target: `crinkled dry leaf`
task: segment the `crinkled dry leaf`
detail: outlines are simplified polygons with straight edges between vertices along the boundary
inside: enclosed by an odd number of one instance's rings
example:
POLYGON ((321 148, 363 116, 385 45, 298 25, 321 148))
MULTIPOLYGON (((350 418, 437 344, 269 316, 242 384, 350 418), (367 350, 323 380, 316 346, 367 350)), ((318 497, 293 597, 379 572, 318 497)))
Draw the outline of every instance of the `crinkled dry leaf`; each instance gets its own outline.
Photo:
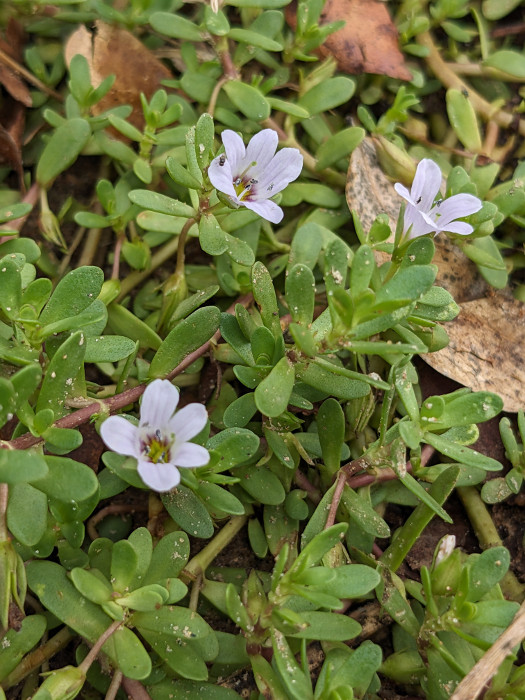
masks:
POLYGON ((29 90, 24 82, 14 70, 9 59, 19 62, 22 57, 23 35, 24 35, 22 26, 12 18, 8 24, 6 36, 8 41, 0 38, 0 83, 11 96, 17 101, 28 107, 32 106, 32 99, 29 90))
POLYGON ((96 88, 107 76, 114 74, 116 79, 111 89, 93 108, 93 114, 99 114, 117 105, 128 104, 134 108, 128 120, 139 129, 143 128, 144 122, 139 93, 143 93, 149 99, 160 86, 161 81, 172 77, 170 71, 153 55, 151 51, 130 33, 97 20, 96 25, 97 33, 93 36, 83 25, 68 38, 65 49, 65 56, 68 66, 74 54, 84 55, 90 67, 92 83, 96 88))
MULTIPOLYGON (((476 391, 485 390, 495 392, 503 398, 505 411, 514 412, 525 406, 525 359, 523 355, 525 344, 525 304, 501 292, 494 292, 479 274, 476 267, 459 248, 445 235, 435 237, 436 254, 433 261, 438 267, 436 283, 449 291, 461 308, 459 317, 444 325, 451 341, 449 345, 438 352, 421 356, 429 365, 442 374, 476 391)), ((346 191, 348 206, 357 213, 366 231, 378 214, 383 212, 389 215, 391 229, 395 228, 401 202, 392 185, 379 166, 372 140, 367 138, 353 151, 350 161, 346 191)), ((386 253, 376 252, 376 259, 380 264, 390 258, 386 253)))
POLYGON ((500 395, 504 402, 504 409, 509 412, 516 412, 525 406, 525 365, 523 355, 525 344, 525 304, 499 291, 488 297, 462 303, 460 315, 452 322, 446 324, 446 330, 450 338, 450 344, 438 352, 421 356, 428 364, 442 374, 461 383, 475 391, 491 391, 500 395))
POLYGON ((0 123, 0 164, 6 164, 15 170, 18 176, 21 188, 25 191, 23 176, 23 169, 21 152, 19 147, 7 129, 5 129, 0 123))
POLYGON ((341 20, 345 20, 345 26, 328 37, 319 50, 322 55, 334 55, 341 70, 351 74, 372 73, 384 75, 403 80, 412 80, 412 75, 405 64, 404 57, 399 48, 397 30, 390 17, 385 3, 374 0, 326 0, 320 23, 325 24, 341 20))
MULTIPOLYGON (((368 230, 379 213, 386 213, 389 217, 390 227, 394 232, 400 208, 401 200, 395 191, 391 182, 383 172, 378 162, 375 148, 371 138, 366 138, 352 152, 347 175, 346 192, 346 197, 349 209, 356 211, 365 231, 368 230)), ((384 262, 388 259, 385 255, 384 262)))

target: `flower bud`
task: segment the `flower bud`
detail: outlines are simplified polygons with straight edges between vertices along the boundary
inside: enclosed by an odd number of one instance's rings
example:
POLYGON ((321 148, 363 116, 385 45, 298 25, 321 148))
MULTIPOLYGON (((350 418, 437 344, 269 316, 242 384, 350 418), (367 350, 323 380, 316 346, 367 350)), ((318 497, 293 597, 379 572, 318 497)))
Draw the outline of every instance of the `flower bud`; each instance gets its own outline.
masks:
POLYGON ((33 696, 33 700, 71 700, 77 696, 82 689, 86 677, 84 672, 79 668, 72 666, 67 666, 55 671, 51 672, 47 677, 44 682, 33 696))
POLYGON ((413 160, 406 151, 401 148, 381 135, 374 137, 374 143, 376 150, 378 159, 381 166, 388 176, 405 183, 411 183, 415 176, 416 170, 416 166, 413 160))
POLYGON ((106 306, 113 302, 116 298, 120 292, 120 281, 116 279, 105 280, 98 297, 106 306))

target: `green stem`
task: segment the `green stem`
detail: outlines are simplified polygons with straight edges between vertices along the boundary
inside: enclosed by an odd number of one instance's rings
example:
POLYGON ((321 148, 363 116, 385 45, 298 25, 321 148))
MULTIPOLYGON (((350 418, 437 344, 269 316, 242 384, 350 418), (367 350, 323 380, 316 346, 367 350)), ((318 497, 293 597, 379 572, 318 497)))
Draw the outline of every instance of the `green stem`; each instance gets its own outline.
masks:
POLYGON ((6 542, 9 538, 9 532, 8 532, 6 516, 8 501, 8 483, 0 483, 0 542, 6 542))
MULTIPOLYGON (((483 550, 493 547, 500 546, 504 546, 488 510, 481 497, 478 491, 475 487, 469 486, 467 487, 458 487, 457 491, 466 511, 480 545, 483 550)), ((500 584, 504 594, 514 600, 521 602, 525 599, 525 585, 521 584, 512 572, 508 571, 505 575, 500 584)))
POLYGON ((192 217, 186 221, 179 236, 177 251, 177 259, 175 271, 174 275, 180 278, 184 275, 185 251, 185 245, 189 231, 194 223, 196 223, 196 219, 192 217))
POLYGON ((31 673, 40 667, 43 663, 51 658, 66 646, 73 639, 73 635, 68 627, 64 627, 55 635, 44 644, 24 657, 20 663, 1 683, 1 687, 5 689, 15 686, 31 673))
POLYGON ((204 575, 206 569, 218 555, 232 540, 235 536, 242 528, 247 520, 247 515, 232 517, 228 522, 217 534, 187 565, 183 571, 184 577, 188 580, 193 580, 199 575, 204 575))
POLYGON ((120 292, 116 300, 118 302, 128 295, 134 288, 143 282, 159 267, 172 257, 178 249, 179 241, 177 236, 174 236, 152 256, 150 265, 147 270, 133 272, 121 281, 121 287, 120 292))
POLYGON ((316 170, 316 166, 317 162, 314 156, 308 152, 296 138, 294 134, 285 132, 271 117, 263 121, 263 125, 276 131, 279 137, 279 141, 285 146, 295 148, 300 151, 303 157, 303 163, 305 168, 329 184, 345 189, 346 184, 346 176, 330 168, 326 168, 322 170, 316 170))
POLYGON ((89 651, 87 655, 79 665, 78 668, 86 674, 90 667, 96 659, 106 641, 122 626, 122 621, 116 620, 107 628, 97 640, 89 651))
POLYGON ((525 136, 525 120, 518 120, 516 115, 499 108, 483 99, 471 86, 464 82, 442 58, 439 50, 429 32, 424 32, 417 37, 417 42, 428 49, 428 54, 425 60, 433 72, 446 88, 455 88, 468 95, 469 100, 476 112, 486 120, 493 121, 503 128, 511 128, 517 130, 521 136, 525 136))

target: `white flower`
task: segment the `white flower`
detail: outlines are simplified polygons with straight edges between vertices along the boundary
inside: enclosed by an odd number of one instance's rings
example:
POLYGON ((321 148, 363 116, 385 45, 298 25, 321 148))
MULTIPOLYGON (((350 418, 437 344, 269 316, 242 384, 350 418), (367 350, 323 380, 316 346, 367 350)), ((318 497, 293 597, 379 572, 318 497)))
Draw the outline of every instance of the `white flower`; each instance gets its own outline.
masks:
POLYGON ((209 166, 208 175, 211 182, 216 189, 228 195, 235 204, 245 206, 273 223, 279 223, 283 217, 283 211, 270 197, 283 190, 289 183, 297 178, 302 170, 303 158, 299 150, 292 148, 284 148, 277 153, 278 135, 273 129, 265 129, 256 134, 250 141, 246 149, 240 136, 232 130, 222 131, 222 139, 226 152, 214 159, 209 166))
POLYGON ((453 535, 446 535, 440 540, 434 562, 434 567, 437 567, 439 564, 450 556, 454 550, 456 545, 456 537, 453 535))
POLYGON ((111 416, 103 422, 100 432, 105 444, 113 451, 123 455, 135 457, 138 462, 138 472, 144 483, 152 489, 159 492, 166 492, 178 485, 180 481, 179 468, 193 468, 207 465, 210 455, 205 447, 188 442, 205 427, 208 417, 205 407, 198 403, 189 404, 173 415, 179 400, 179 391, 167 380, 157 379, 147 386, 143 396, 138 427, 121 416, 111 416))
POLYGON ((444 200, 439 199, 435 202, 439 194, 442 179, 442 175, 439 167, 435 162, 429 159, 422 159, 418 165, 410 192, 400 182, 394 185, 396 192, 407 201, 404 217, 404 233, 408 233, 410 239, 430 233, 448 232, 464 235, 472 234, 473 228, 470 224, 457 220, 479 211, 483 204, 477 197, 465 193, 454 195, 444 200))

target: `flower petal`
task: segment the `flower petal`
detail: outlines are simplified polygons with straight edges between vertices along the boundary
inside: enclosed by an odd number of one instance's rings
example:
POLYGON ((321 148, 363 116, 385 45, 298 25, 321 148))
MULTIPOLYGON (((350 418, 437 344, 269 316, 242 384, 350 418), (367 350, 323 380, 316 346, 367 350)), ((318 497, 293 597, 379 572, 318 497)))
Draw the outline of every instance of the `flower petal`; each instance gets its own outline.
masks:
POLYGON ((450 197, 444 200, 440 204, 433 207, 429 214, 433 217, 440 228, 444 227, 445 223, 448 224, 456 219, 463 218, 480 210, 482 206, 482 202, 476 197, 470 194, 462 193, 450 197))
POLYGON ((175 446, 174 454, 170 455, 170 459, 179 467, 184 468, 194 468, 204 466, 209 462, 210 456, 207 449, 199 445, 188 442, 176 447, 175 446))
POLYGON ((253 166, 253 172, 260 176, 268 166, 272 160, 278 145, 278 133, 271 129, 264 129, 253 136, 247 146, 244 166, 246 167, 255 162, 257 166, 253 166))
POLYGON ((421 210, 427 212, 431 209, 435 198, 439 191, 441 185, 442 177, 441 171, 438 165, 430 159, 422 159, 418 165, 410 193, 412 199, 415 205, 421 210))
POLYGON ((465 222, 458 221, 448 222, 445 226, 440 226, 438 232, 445 232, 458 234, 463 235, 468 235, 474 231, 473 226, 465 222))
POLYGON ((227 159, 221 167, 220 163, 220 157, 214 159, 211 163, 208 169, 208 176, 213 186, 218 190, 232 197, 232 198, 237 196, 233 184, 233 178, 230 163, 227 159))
POLYGON ((408 202, 414 206, 415 206, 415 202, 412 199, 411 195, 409 191, 405 186, 400 183, 395 183, 394 188, 398 194, 402 197, 408 202))
POLYGON ((144 393, 141 406, 140 419, 140 427, 150 426, 154 429, 160 428, 166 425, 176 409, 179 399, 179 393, 176 387, 167 380, 157 379, 148 385, 144 393))
POLYGON ((303 164, 303 156, 296 148, 284 148, 276 154, 259 180, 257 187, 257 194, 255 199, 260 199, 270 197, 284 189, 288 184, 299 176, 302 170, 303 164), (272 190, 267 190, 271 185, 273 185, 272 190))
POLYGON ((196 403, 191 403, 179 410, 168 423, 167 429, 175 434, 175 440, 176 444, 186 442, 196 436, 205 426, 208 419, 208 415, 206 409, 202 404, 196 403))
POLYGON ((282 209, 274 202, 268 199, 262 199, 260 200, 243 202, 244 205, 264 218, 272 223, 277 224, 283 219, 284 213, 282 209))
POLYGON ((429 219, 429 216, 424 214, 411 205, 409 203, 405 209, 404 226, 404 232, 408 232, 408 238, 411 239, 436 231, 437 228, 433 221, 429 219))
POLYGON ((180 474, 178 469, 173 465, 169 463, 154 463, 147 461, 138 460, 138 472, 145 485, 158 492, 165 492, 170 490, 180 483, 180 474))
POLYGON ((237 165, 245 158, 246 150, 242 138, 233 130, 226 129, 221 134, 222 141, 224 145, 226 157, 233 173, 236 169, 237 165))
POLYGON ((138 457, 139 450, 138 429, 131 422, 120 416, 111 416, 102 423, 100 430, 100 434, 107 447, 116 453, 128 456, 138 457))

